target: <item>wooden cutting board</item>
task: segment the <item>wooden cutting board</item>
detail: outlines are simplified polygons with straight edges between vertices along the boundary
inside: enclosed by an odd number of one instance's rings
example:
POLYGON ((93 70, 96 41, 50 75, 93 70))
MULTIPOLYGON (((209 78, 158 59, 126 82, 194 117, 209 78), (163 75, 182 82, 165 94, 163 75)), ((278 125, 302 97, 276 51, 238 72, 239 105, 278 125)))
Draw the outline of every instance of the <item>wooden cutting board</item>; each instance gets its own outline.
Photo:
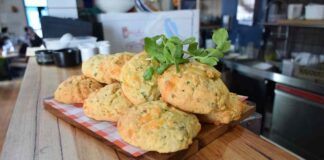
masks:
MULTIPOLYGON (((188 149, 172 153, 162 154, 155 152, 148 152, 141 156, 135 159, 148 160, 167 160, 176 159, 174 160, 184 159, 198 152, 202 148, 206 146, 231 128, 236 125, 242 120, 253 114, 255 111, 255 107, 252 103, 248 102, 248 104, 240 120, 235 121, 225 125, 202 124, 202 128, 200 132, 188 149)), ((45 109, 54 115, 68 123, 85 132, 120 152, 120 158, 125 159, 133 158, 126 153, 117 146, 106 140, 97 135, 87 128, 73 121, 67 116, 57 109, 56 109, 49 104, 44 102, 45 109)))

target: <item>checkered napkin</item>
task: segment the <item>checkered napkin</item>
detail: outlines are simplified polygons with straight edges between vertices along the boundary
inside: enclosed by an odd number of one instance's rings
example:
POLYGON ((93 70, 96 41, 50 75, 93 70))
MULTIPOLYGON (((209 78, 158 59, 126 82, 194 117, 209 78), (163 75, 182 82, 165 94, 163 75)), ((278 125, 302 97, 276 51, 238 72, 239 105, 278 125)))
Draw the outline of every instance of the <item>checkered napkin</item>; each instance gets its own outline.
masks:
POLYGON ((51 98, 49 99, 45 99, 44 102, 57 109, 72 120, 78 123, 92 131, 98 135, 111 142, 119 147, 123 150, 136 157, 140 156, 146 152, 123 141, 119 134, 118 134, 116 126, 112 123, 110 122, 106 122, 96 121, 87 117, 83 112, 82 108, 80 108, 80 104, 76 105, 78 106, 63 104, 58 102, 51 98))

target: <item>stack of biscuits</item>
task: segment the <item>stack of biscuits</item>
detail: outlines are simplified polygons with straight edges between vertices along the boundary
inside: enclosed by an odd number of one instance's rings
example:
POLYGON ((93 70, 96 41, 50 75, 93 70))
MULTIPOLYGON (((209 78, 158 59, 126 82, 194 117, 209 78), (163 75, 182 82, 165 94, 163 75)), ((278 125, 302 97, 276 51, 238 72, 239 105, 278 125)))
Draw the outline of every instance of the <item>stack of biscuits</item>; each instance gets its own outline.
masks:
POLYGON ((145 80, 143 77, 145 71, 151 66, 155 65, 149 58, 147 53, 143 52, 136 54, 124 52, 111 55, 97 55, 91 58, 82 64, 82 71, 83 75, 73 76, 61 83, 55 92, 54 97, 57 101, 68 104, 83 103, 83 109, 85 114, 91 118, 100 121, 108 121, 116 123, 119 134, 128 143, 147 151, 156 151, 160 153, 166 153, 173 152, 185 149, 191 144, 193 139, 197 136, 201 128, 201 123, 227 124, 234 120, 238 120, 243 112, 245 105, 236 94, 230 92, 220 78, 221 74, 213 67, 197 62, 191 62, 180 65, 180 69, 177 73, 175 66, 169 67, 162 75, 154 74, 150 80, 145 80))

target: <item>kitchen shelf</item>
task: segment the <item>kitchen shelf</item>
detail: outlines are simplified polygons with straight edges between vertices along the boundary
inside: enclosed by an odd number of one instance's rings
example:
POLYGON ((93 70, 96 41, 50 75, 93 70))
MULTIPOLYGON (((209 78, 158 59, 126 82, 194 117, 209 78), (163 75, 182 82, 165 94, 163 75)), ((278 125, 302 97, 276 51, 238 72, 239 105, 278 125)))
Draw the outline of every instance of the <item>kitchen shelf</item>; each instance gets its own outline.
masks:
POLYGON ((200 27, 200 29, 207 29, 205 30, 213 29, 217 29, 222 27, 219 25, 211 25, 201 24, 200 27))
POLYGON ((263 24, 266 26, 286 26, 299 27, 303 27, 320 28, 324 28, 324 20, 279 20, 276 22, 267 22, 263 24))

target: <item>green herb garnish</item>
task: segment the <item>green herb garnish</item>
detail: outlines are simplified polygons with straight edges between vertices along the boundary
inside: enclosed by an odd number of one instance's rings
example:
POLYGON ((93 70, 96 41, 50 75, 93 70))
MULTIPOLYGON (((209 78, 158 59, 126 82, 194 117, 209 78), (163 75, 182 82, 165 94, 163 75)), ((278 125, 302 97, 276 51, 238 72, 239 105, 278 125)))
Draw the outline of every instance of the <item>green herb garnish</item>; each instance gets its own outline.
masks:
POLYGON ((145 80, 150 80, 152 77, 154 73, 154 71, 153 67, 148 68, 146 71, 145 71, 143 76, 145 80))
POLYGON ((228 39, 228 32, 224 28, 214 31, 212 38, 213 42, 216 44, 216 48, 210 48, 204 49, 199 47, 194 37, 191 37, 182 41, 179 37, 172 37, 168 38, 164 35, 160 35, 152 37, 146 37, 144 40, 145 45, 144 46, 145 51, 147 52, 152 61, 156 61, 159 62, 159 65, 148 68, 143 75, 145 80, 150 80, 154 73, 161 74, 169 67, 172 65, 176 66, 177 71, 179 71, 179 64, 185 63, 189 62, 190 59, 212 66, 216 65, 218 63, 219 59, 223 57, 225 53, 229 51, 231 43, 228 39), (184 51, 186 45, 188 49, 184 51), (184 56, 186 53, 188 56, 184 56))

